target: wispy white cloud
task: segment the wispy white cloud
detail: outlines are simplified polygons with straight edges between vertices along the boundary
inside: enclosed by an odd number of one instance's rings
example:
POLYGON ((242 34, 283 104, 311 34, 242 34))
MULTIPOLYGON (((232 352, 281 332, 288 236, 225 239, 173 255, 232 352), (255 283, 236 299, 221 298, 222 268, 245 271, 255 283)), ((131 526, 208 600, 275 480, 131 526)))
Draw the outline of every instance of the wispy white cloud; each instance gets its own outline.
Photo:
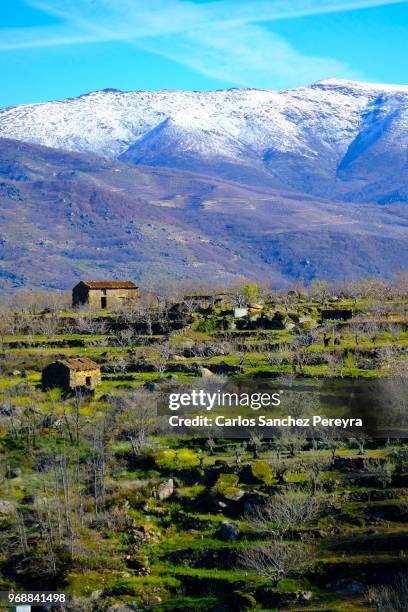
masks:
POLYGON ((267 86, 282 87, 295 80, 311 81, 331 75, 348 78, 357 77, 351 68, 330 58, 306 56, 297 51, 290 43, 271 31, 264 23, 284 19, 293 19, 308 15, 322 14, 406 2, 405 0, 221 0, 199 4, 189 0, 82 0, 25 0, 31 6, 59 18, 61 24, 29 28, 0 29, 0 51, 5 50, 114 41, 125 41, 135 46, 166 57, 208 76, 242 86, 267 86))
POLYGON ((285 88, 288 84, 299 82, 311 82, 330 75, 346 78, 355 78, 359 76, 337 61, 325 58, 306 56, 299 53, 283 38, 256 25, 248 24, 237 29, 219 25, 207 30, 193 31, 185 36, 173 35, 138 41, 138 46, 181 63, 207 76, 232 83, 238 86, 285 88))

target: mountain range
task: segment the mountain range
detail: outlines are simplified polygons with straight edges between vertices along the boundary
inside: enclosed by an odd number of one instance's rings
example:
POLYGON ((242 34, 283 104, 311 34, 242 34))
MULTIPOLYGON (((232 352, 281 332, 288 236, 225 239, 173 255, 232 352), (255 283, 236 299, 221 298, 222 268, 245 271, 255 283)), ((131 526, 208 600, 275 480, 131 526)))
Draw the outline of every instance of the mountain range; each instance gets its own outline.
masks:
POLYGON ((391 277, 408 266, 407 216, 408 188, 408 87, 330 80, 283 92, 243 89, 208 92, 164 91, 159 92, 104 90, 61 101, 17 106, 0 110, 0 287, 6 291, 19 287, 66 288, 80 278, 129 277, 145 283, 167 279, 231 283, 248 276, 281 285, 294 278, 348 278, 364 275, 391 277))

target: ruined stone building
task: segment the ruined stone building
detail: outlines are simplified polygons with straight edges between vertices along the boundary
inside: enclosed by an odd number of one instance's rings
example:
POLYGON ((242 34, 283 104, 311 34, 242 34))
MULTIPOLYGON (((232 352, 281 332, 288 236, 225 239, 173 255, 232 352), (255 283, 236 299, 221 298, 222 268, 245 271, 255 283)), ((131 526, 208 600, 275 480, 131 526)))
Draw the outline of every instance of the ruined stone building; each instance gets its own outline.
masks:
POLYGON ((71 358, 54 362, 48 365, 42 372, 42 385, 44 390, 59 387, 65 390, 72 390, 78 388, 82 388, 92 390, 101 382, 101 377, 100 366, 88 357, 79 357, 77 358, 71 358))
POLYGON ((87 305, 95 309, 105 309, 120 305, 125 301, 138 298, 139 292, 138 287, 131 281, 88 281, 84 280, 79 282, 72 290, 72 303, 74 307, 83 305, 87 305))

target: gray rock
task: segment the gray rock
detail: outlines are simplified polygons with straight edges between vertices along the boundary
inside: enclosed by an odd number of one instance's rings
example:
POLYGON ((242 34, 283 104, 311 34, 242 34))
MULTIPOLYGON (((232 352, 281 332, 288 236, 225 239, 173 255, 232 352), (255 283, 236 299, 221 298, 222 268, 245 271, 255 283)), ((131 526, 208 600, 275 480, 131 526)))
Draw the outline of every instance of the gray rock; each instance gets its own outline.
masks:
POLYGON ((0 500, 0 515, 10 515, 14 513, 16 508, 13 502, 8 501, 4 500, 0 500))
POLYGON ((157 490, 157 495, 160 500, 165 500, 169 498, 173 494, 174 490, 174 483, 173 479, 169 479, 169 480, 160 484, 157 490))
POLYGON ((213 374, 209 369, 204 367, 200 367, 197 371, 197 377, 208 378, 214 375, 213 374))
POLYGON ((152 392, 156 390, 157 386, 156 383, 155 383, 151 381, 146 381, 148 382, 145 382, 144 386, 147 390, 152 392))
POLYGON ((20 477, 22 472, 20 468, 13 468, 7 472, 6 476, 8 479, 12 479, 20 477))
POLYGON ((222 521, 221 526, 219 530, 219 537, 224 540, 230 541, 238 538, 240 531, 239 524, 227 521, 222 521))
POLYGON ((240 501, 245 494, 245 492, 241 490, 235 490, 224 494, 224 496, 227 500, 232 501, 240 501))
POLYGON ((313 594, 312 591, 301 591, 297 592, 297 599, 300 601, 308 601, 312 598, 313 594))

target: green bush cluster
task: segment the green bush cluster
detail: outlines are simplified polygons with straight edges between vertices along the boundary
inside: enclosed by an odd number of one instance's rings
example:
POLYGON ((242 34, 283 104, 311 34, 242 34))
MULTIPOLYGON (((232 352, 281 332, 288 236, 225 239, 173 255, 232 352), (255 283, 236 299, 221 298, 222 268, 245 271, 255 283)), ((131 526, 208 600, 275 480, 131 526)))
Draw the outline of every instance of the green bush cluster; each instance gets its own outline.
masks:
POLYGON ((154 457, 155 462, 158 467, 166 469, 186 469, 198 467, 200 462, 198 455, 193 450, 187 449, 162 449, 154 457))
POLYGON ((219 478, 213 488, 213 492, 222 495, 230 495, 240 490, 237 486, 239 478, 236 474, 231 474, 225 473, 227 474, 220 474, 219 478))
POLYGON ((274 477, 273 471, 270 465, 266 462, 262 460, 256 460, 251 467, 252 475, 258 480, 264 484, 268 485, 272 484, 274 477))

